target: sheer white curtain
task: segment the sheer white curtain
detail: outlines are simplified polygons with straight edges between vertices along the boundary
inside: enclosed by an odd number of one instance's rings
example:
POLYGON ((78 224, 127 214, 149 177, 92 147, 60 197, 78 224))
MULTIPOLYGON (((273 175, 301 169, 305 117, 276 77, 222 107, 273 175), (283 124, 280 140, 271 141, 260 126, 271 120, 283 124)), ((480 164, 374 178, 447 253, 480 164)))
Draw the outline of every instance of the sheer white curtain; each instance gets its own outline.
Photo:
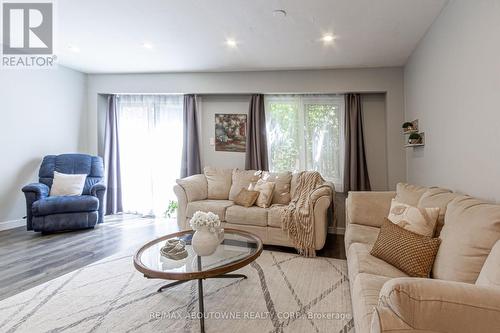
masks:
POLYGON ((172 189, 176 179, 180 177, 183 130, 183 95, 118 95, 118 118, 121 166, 123 206, 124 212, 137 213, 146 216, 160 216, 166 211, 169 200, 176 200, 172 189))

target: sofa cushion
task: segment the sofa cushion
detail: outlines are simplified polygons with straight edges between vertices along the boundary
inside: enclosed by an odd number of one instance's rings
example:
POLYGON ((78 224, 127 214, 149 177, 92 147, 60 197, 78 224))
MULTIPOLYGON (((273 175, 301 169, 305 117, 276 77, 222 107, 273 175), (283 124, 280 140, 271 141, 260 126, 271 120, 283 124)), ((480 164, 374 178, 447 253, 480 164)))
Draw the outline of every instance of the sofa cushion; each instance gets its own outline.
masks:
POLYGON ((398 202, 393 198, 391 205, 391 207, 388 218, 391 222, 405 229, 418 234, 430 237, 434 235, 436 225, 440 209, 439 207, 427 208, 419 208, 398 202))
POLYGON ((50 189, 50 196, 80 196, 83 192, 84 187, 87 176, 86 174, 68 174, 60 173, 54 170, 54 176, 51 188, 50 189))
POLYGON ((351 281, 351 286, 352 306, 355 328, 356 333, 366 333, 370 332, 371 321, 374 310, 377 305, 380 291, 385 283, 392 278, 364 273, 360 273, 356 277, 354 281, 351 281))
POLYGON ((396 190, 396 198, 395 196, 396 201, 412 206, 417 206, 418 202, 421 197, 429 188, 426 187, 415 185, 404 183, 398 183, 396 190))
POLYGON ((227 200, 229 197, 230 187, 231 189, 232 169, 222 169, 210 167, 204 167, 204 173, 207 180, 208 192, 207 198, 210 199, 227 200))
POLYGON ((281 228, 282 226, 281 214, 280 213, 284 206, 286 205, 272 205, 268 210, 268 214, 267 225, 271 227, 277 228, 281 228))
POLYGON ((490 286, 495 287, 500 287, 500 239, 495 244, 487 258, 481 270, 478 278, 476 282, 476 285, 490 286))
POLYGON ((354 279, 359 273, 366 273, 394 278, 399 277, 407 277, 408 275, 402 271, 388 263, 371 255, 370 253, 372 246, 367 244, 353 243, 349 248, 347 253, 349 273, 349 278, 354 279))
POLYGON ((81 196, 59 196, 47 197, 34 202, 32 206, 32 212, 34 216, 42 216, 54 214, 82 212, 90 212, 97 211, 99 207, 99 202, 96 197, 88 195, 81 196))
POLYGON ((248 189, 249 185, 256 182, 260 179, 261 171, 253 170, 247 170, 233 169, 232 174, 232 181, 229 194, 229 200, 233 200, 239 194, 242 189, 248 189))
POLYGON ((275 186, 272 199, 271 204, 288 204, 291 199, 291 194, 290 194, 292 174, 291 172, 276 173, 264 172, 262 177, 265 181, 274 182, 275 186))
POLYGON ((494 245, 500 238, 500 205, 496 205, 466 196, 461 196, 456 198, 448 204, 447 210, 445 218, 445 223, 440 235, 442 241, 433 266, 433 278, 470 283, 475 283, 486 259, 494 245))
POLYGON ((236 205, 229 207, 226 211, 226 222, 234 224, 249 225, 267 227, 267 209, 254 206, 248 208, 236 205))
POLYGON ((188 203, 186 213, 186 218, 191 218, 196 211, 208 212, 212 212, 218 215, 221 221, 225 221, 226 211, 227 208, 233 205, 233 202, 229 200, 202 200, 200 201, 195 201, 188 203))
POLYGON ((376 227, 362 225, 356 224, 349 224, 346 229, 345 236, 344 235, 345 246, 346 252, 350 248, 351 244, 356 243, 360 243, 370 245, 370 249, 375 242, 379 234, 380 228, 376 227))
POLYGON ((435 232, 435 235, 439 235, 444 223, 444 218, 446 211, 448 203, 460 195, 456 193, 454 193, 447 189, 437 187, 433 188, 429 188, 420 198, 417 204, 417 208, 429 208, 436 207, 440 208, 437 224, 435 232))

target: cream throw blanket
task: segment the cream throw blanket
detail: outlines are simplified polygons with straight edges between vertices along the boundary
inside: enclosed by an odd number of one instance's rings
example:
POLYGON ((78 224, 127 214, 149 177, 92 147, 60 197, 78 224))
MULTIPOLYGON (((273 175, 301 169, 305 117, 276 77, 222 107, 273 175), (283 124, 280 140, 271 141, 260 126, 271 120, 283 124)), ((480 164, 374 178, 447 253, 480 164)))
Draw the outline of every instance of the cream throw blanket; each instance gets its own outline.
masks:
POLYGON ((288 236, 301 255, 308 257, 313 257, 316 255, 315 250, 314 215, 313 211, 314 203, 311 197, 312 192, 319 188, 324 187, 331 187, 326 185, 324 180, 318 172, 314 171, 304 171, 299 174, 297 186, 293 197, 288 205, 281 208, 280 214, 282 223, 282 229, 288 233, 288 236))

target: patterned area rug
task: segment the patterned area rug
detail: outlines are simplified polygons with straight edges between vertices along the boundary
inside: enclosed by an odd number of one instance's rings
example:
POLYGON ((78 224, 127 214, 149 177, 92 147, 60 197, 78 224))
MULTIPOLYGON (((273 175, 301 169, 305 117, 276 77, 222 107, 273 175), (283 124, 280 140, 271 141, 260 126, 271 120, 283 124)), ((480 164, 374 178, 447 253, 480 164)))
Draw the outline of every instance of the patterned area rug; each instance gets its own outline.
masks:
MULTIPOLYGON (((0 302, 0 332, 199 332, 197 282, 190 281, 159 293, 155 290, 166 282, 162 280, 148 280, 133 268, 132 257, 117 255, 92 264, 0 302)), ((205 319, 205 332, 354 332, 351 311, 346 261, 327 258, 304 258, 293 254, 265 251, 256 261, 236 272, 248 275, 247 280, 231 279, 209 279, 204 281, 205 319)))

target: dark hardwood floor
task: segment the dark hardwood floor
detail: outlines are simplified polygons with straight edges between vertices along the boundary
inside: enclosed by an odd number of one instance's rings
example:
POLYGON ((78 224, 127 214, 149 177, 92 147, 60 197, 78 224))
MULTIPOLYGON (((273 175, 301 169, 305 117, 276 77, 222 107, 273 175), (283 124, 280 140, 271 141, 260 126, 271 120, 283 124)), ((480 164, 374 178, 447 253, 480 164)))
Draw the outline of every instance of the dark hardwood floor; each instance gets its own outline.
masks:
MULTIPOLYGON (((107 217, 105 223, 93 229, 80 231, 46 235, 29 231, 22 227, 0 232, 0 300, 4 299, 114 254, 121 253, 125 255, 132 254, 147 241, 163 235, 177 231, 177 225, 174 219, 145 219, 128 215, 107 217)), ((331 257, 345 260, 345 254, 343 236, 329 234, 324 249, 318 252, 319 256, 331 257)), ((265 249, 279 251, 294 252, 294 249, 275 246, 265 246, 265 249)))

